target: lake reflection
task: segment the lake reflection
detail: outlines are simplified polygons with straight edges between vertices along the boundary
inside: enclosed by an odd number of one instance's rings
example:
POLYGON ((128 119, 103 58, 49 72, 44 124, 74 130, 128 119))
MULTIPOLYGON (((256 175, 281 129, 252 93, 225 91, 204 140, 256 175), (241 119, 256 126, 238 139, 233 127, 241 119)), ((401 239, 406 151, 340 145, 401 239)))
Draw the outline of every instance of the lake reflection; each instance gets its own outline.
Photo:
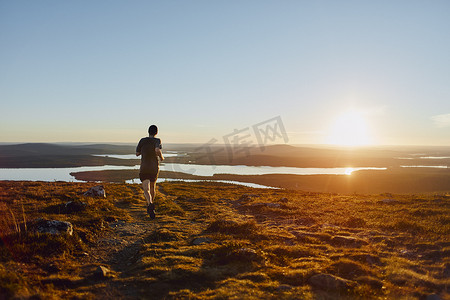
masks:
MULTIPOLYGON (((160 167, 161 171, 171 171, 200 176, 212 176, 216 174, 254 175, 273 174, 313 175, 350 175, 352 172, 360 170, 386 170, 386 168, 374 168, 370 167, 350 168, 307 168, 285 167, 253 166, 237 165, 239 166, 219 165, 202 165, 190 164, 162 163, 160 167)), ((114 170, 126 170, 139 169, 139 164, 133 167, 125 166, 105 165, 107 166, 84 167, 62 168, 33 168, 11 169, 0 169, 0 180, 19 180, 42 181, 78 181, 69 173, 89 171, 114 170)))
POLYGON ((103 166, 85 167, 61 168, 28 168, 6 169, 0 169, 0 180, 35 181, 66 181, 81 182, 69 174, 75 172, 91 171, 112 170, 135 169, 139 168, 139 166, 132 168, 128 166, 120 166, 107 165, 103 166))
POLYGON ((360 170, 385 170, 388 168, 361 167, 351 168, 309 168, 287 167, 256 166, 236 165, 207 165, 185 164, 168 163, 166 164, 162 164, 160 168, 161 170, 178 172, 200 176, 212 176, 216 174, 253 175, 276 174, 308 175, 350 175, 352 172, 360 170))
MULTIPOLYGON (((96 154, 92 156, 103 157, 107 157, 121 159, 140 159, 141 157, 142 156, 137 156, 134 154, 119 155, 115 154, 96 154)), ((164 152, 164 157, 178 157, 186 155, 185 153, 171 152, 167 151, 169 152, 164 152)))

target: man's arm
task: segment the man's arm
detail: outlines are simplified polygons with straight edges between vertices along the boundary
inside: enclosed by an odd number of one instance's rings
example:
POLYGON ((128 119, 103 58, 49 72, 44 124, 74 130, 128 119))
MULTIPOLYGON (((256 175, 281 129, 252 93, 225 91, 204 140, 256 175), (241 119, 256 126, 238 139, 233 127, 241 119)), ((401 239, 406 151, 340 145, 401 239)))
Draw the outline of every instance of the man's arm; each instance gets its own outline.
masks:
POLYGON ((141 139, 138 144, 136 148, 136 156, 140 156, 141 154, 142 143, 142 139, 141 139))
POLYGON ((155 148, 155 152, 157 156, 158 157, 159 157, 162 162, 164 159, 162 152, 160 148, 155 148))

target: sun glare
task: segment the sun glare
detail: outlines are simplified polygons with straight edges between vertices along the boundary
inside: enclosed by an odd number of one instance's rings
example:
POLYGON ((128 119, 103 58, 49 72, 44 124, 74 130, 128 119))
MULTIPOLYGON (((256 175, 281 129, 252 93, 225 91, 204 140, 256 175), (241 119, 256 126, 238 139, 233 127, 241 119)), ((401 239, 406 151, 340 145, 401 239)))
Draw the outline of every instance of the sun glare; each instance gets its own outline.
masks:
POLYGON ((336 145, 345 146, 362 146, 367 145, 371 143, 371 139, 369 135, 366 121, 363 113, 357 110, 349 110, 338 116, 332 124, 327 139, 327 143, 336 145))
POLYGON ((350 167, 348 168, 346 168, 345 173, 345 175, 351 175, 352 173, 355 169, 350 167))

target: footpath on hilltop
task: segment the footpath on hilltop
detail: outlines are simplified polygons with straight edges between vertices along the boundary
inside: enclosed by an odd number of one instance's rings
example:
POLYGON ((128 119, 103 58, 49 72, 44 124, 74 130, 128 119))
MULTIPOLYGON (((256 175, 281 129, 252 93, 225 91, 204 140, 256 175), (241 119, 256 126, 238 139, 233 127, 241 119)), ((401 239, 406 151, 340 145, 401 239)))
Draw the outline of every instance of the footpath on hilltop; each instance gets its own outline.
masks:
POLYGON ((0 298, 29 297, 39 298, 184 299, 244 298, 249 299, 359 299, 405 298, 412 299, 445 299, 449 297, 450 257, 450 195, 343 195, 280 190, 256 189, 219 183, 159 183, 156 201, 157 218, 151 221, 145 210, 145 202, 140 185, 122 184, 104 184, 107 198, 86 196, 82 194, 96 184, 57 182, 18 182, 2 181, 0 185, 0 212, 4 217, 0 222, 0 298), (71 223, 73 232, 64 234, 36 233, 41 223, 49 219, 71 223))

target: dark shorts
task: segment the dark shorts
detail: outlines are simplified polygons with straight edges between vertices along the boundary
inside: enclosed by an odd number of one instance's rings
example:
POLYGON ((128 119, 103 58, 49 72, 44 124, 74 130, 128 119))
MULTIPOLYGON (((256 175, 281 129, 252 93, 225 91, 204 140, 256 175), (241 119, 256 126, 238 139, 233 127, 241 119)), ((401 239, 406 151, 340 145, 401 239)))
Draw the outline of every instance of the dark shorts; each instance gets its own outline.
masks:
POLYGON ((154 174, 156 173, 149 174, 151 173, 139 173, 139 177, 142 183, 143 182, 146 180, 150 180, 150 182, 155 182, 157 180, 158 174, 159 173, 154 174))

